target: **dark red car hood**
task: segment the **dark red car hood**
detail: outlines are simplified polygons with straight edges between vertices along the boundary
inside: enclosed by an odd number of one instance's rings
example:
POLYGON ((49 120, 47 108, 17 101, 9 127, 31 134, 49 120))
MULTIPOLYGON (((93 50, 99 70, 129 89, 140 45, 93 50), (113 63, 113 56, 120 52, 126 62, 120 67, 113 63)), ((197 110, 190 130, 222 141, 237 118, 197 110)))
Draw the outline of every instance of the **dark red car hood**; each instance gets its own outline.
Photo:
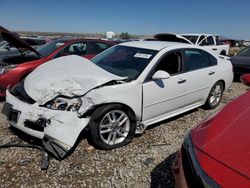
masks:
POLYGON ((192 130, 192 139, 194 146, 198 148, 208 155, 221 163, 227 167, 233 170, 246 177, 250 178, 250 91, 232 102, 224 108, 213 118, 201 124, 192 130))
POLYGON ((33 48, 26 42, 20 38, 16 35, 12 33, 6 29, 1 26, 0 27, 0 37, 18 49, 21 53, 27 50, 29 50, 35 53, 40 56, 41 56, 39 52, 38 52, 33 48))

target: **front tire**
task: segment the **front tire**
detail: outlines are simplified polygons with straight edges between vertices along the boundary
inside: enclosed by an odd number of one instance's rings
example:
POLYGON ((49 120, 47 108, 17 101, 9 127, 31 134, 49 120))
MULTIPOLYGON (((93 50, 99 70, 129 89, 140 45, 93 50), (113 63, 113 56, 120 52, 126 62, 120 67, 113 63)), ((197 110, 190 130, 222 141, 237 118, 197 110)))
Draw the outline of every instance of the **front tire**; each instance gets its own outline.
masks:
POLYGON ((222 98, 223 93, 224 89, 224 86, 222 82, 220 81, 219 81, 215 83, 211 89, 205 104, 205 107, 208 109, 213 109, 215 108, 219 105, 222 98))
POLYGON ((136 122, 134 114, 128 109, 122 105, 118 104, 111 104, 109 105, 105 105, 100 107, 95 110, 91 117, 89 127, 93 142, 98 148, 108 150, 120 147, 125 145, 131 142, 134 136, 136 127, 136 122))

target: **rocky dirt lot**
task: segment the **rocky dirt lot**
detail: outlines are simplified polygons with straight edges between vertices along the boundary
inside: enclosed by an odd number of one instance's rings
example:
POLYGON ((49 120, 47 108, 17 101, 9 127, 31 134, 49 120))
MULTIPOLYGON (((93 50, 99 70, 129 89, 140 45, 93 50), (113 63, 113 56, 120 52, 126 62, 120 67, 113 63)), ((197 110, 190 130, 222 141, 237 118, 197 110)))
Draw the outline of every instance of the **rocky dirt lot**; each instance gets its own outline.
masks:
MULTIPOLYGON (((58 161, 54 159, 50 160, 49 170, 45 171, 40 171, 40 165, 42 157, 42 152, 36 149, 26 148, 12 148, 0 149, 0 187, 137 187, 173 187, 174 183, 170 168, 175 153, 180 146, 186 133, 195 125, 205 117, 215 110, 204 110, 200 108, 158 124, 146 130, 142 136, 138 136, 127 146, 110 151, 97 150, 91 147, 86 139, 87 133, 83 134, 79 144, 71 155, 62 161, 58 161)), ((0 144, 6 143, 17 138, 16 133, 20 138, 28 140, 31 139, 24 135, 19 135, 18 132, 14 132, 10 129, 3 115, 0 115, 0 144)), ((247 87, 240 83, 233 83, 230 89, 225 92, 220 108, 230 101, 246 91, 247 87)), ((2 108, 3 102, 0 102, 0 108, 2 108)))

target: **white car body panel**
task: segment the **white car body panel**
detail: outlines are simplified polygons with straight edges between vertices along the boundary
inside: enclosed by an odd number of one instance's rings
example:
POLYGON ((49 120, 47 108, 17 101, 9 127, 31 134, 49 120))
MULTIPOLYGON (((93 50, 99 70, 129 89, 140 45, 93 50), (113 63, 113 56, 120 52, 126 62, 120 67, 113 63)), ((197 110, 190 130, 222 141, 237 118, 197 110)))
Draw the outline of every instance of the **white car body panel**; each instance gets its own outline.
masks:
POLYGON ((142 42, 132 42, 120 44, 122 46, 130 46, 134 47, 158 50, 159 51, 142 72, 136 80, 129 82, 124 82, 124 77, 114 75, 95 65, 88 60, 77 56, 68 56, 55 59, 39 67, 26 78, 24 84, 25 91, 30 97, 36 101, 34 104, 28 104, 20 100, 7 91, 6 102, 12 105, 14 109, 21 112, 17 123, 10 122, 10 124, 31 135, 43 139, 45 134, 54 140, 54 141, 68 150, 72 148, 82 130, 88 126, 91 115, 86 117, 82 115, 93 108, 100 105, 114 103, 119 103, 125 105, 132 110, 135 115, 138 125, 144 125, 144 128, 152 124, 200 106, 204 104, 213 85, 219 80, 224 80, 226 90, 232 82, 233 75, 231 62, 225 57, 219 57, 213 56, 218 60, 218 65, 193 71, 181 73, 162 80, 150 81, 146 79, 156 64, 162 56, 172 50, 185 48, 200 49, 202 48, 191 45, 178 43, 158 42, 153 41, 147 42, 142 42), (79 113, 68 111, 54 110, 40 106, 60 95, 71 97, 80 97, 84 102, 86 98, 92 102, 87 105, 82 105, 79 113), (42 116, 51 122, 45 127, 43 132, 33 130, 24 126, 24 121, 27 120, 35 121, 42 116), (179 84, 178 82, 183 78, 186 82, 179 84), (108 84, 111 80, 116 83, 108 84), (211 70, 214 74, 210 75, 211 70))
POLYGON ((88 93, 87 93, 85 97, 88 97, 92 99, 94 104, 96 105, 101 104, 118 103, 123 104, 131 108, 136 116, 136 120, 141 120, 141 116, 142 116, 141 112, 142 106, 142 86, 139 82, 135 81, 133 81, 133 82, 104 87, 98 88, 100 89, 93 90, 88 93))
POLYGON ((113 80, 123 80, 124 78, 112 74, 100 68, 94 64, 89 60, 79 56, 75 55, 71 55, 69 56, 61 57, 50 61, 46 63, 39 66, 39 69, 35 69, 25 80, 24 86, 26 91, 30 97, 39 102, 39 104, 43 104, 59 95, 74 96, 78 96, 84 94, 95 87, 99 86, 113 80))

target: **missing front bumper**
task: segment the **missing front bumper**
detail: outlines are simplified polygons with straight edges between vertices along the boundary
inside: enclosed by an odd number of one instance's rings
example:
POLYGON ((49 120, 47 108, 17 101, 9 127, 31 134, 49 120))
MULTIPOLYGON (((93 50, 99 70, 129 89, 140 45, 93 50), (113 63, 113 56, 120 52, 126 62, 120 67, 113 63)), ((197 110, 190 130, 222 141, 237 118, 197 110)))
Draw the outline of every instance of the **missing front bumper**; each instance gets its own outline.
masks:
POLYGON ((65 111, 60 111, 56 110, 48 109, 44 107, 40 107, 37 103, 33 104, 29 104, 24 102, 17 98, 7 91, 6 102, 2 110, 2 112, 7 118, 11 126, 12 126, 27 134, 42 140, 46 150, 58 159, 63 159, 71 150, 76 143, 78 137, 84 128, 86 128, 89 122, 89 117, 79 118, 76 113, 65 111))

